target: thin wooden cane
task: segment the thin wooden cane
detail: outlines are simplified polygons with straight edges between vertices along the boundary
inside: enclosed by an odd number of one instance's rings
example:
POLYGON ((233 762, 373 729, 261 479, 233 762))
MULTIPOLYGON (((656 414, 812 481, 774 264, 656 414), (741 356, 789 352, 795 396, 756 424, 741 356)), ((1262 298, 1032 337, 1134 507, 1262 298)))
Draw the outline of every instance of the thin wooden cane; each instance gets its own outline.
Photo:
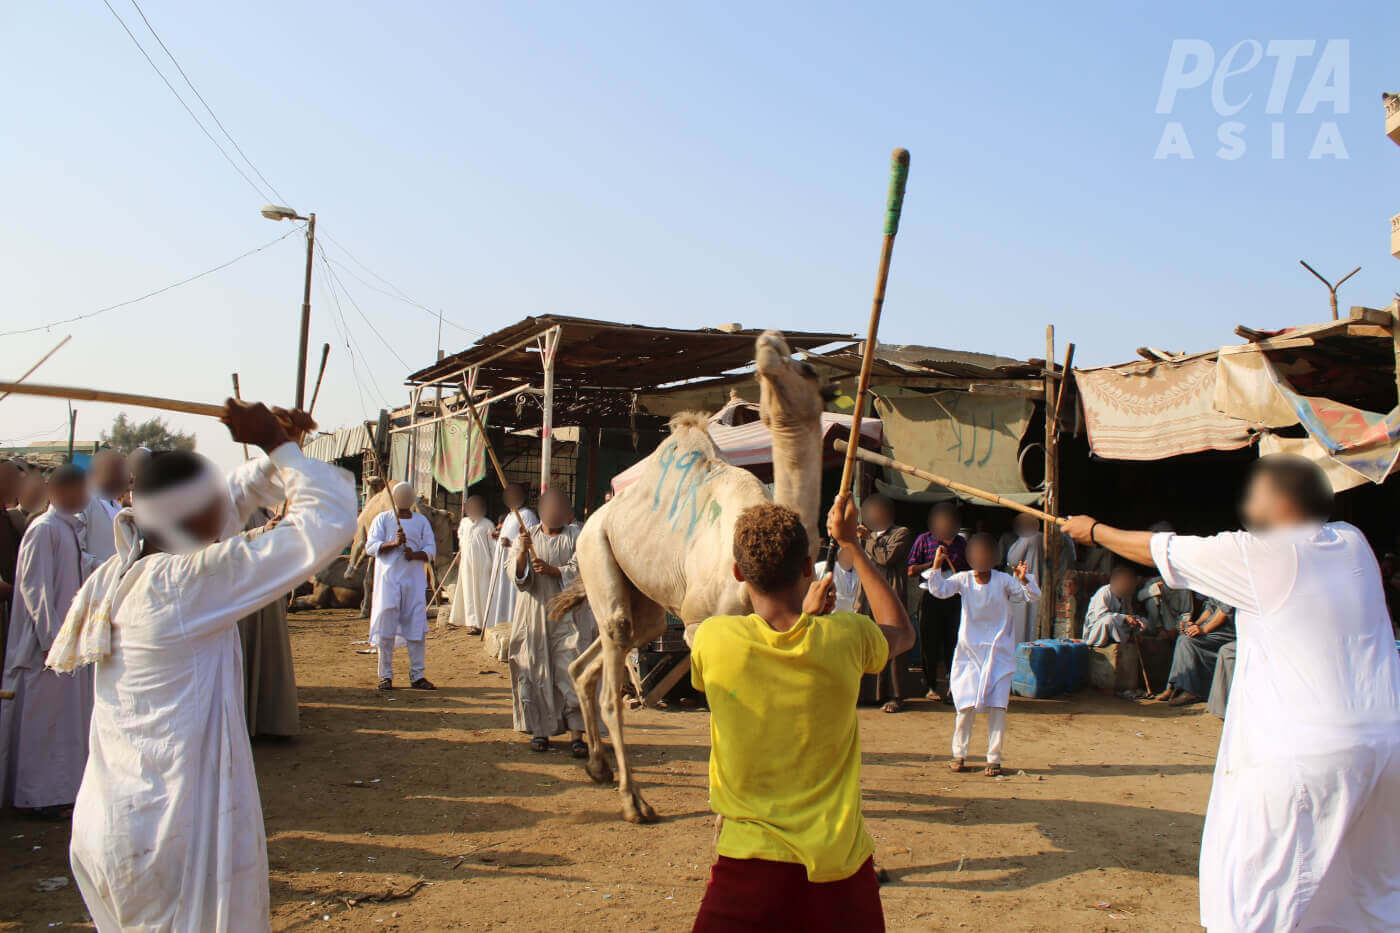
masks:
MULTIPOLYGON (((239 373, 232 373, 232 381, 233 397, 237 400, 242 400, 241 395, 239 373)), ((247 444, 243 442, 242 448, 245 461, 251 459, 249 450, 247 444)))
MULTIPOLYGON (((921 478, 996 505, 1034 516, 1042 521, 1064 526, 1068 523, 1067 519, 1054 516, 1046 512, 932 472, 924 470, 871 451, 859 449, 857 455, 861 460, 921 478)), ((833 446, 839 451, 847 451, 850 445, 845 440, 837 439, 833 446)))
MULTIPOLYGON (((842 477, 836 492, 838 496, 850 492, 859 445, 860 429, 869 388, 893 247, 901 216, 910 160, 909 152, 901 147, 893 151, 882 246, 866 339, 863 346, 862 360, 842 477)), ((823 558, 828 568, 833 565, 837 548, 835 540, 829 538, 823 558)))
POLYGON ((307 409, 308 416, 313 413, 319 394, 327 363, 329 353, 331 348, 329 343, 324 343, 321 358, 315 383, 312 397, 307 409))
MULTIPOLYGON (((509 485, 502 467, 473 404, 468 399, 466 408, 477 430, 485 450, 501 485, 503 490, 509 485)), ((517 521, 524 549, 532 552, 532 544, 528 529, 519 511, 511 506, 511 510, 517 521)))
MULTIPOLYGON (((32 374, 68 342, 71 340, 71 335, 67 335, 47 353, 15 381, 22 382, 32 374)), ((0 401, 2 401, 12 393, 7 391, 2 395, 0 395, 0 401)))
POLYGON ((213 404, 137 394, 75 387, 0 381, 0 390, 13 394, 125 405, 220 418, 225 415, 225 405, 213 404))

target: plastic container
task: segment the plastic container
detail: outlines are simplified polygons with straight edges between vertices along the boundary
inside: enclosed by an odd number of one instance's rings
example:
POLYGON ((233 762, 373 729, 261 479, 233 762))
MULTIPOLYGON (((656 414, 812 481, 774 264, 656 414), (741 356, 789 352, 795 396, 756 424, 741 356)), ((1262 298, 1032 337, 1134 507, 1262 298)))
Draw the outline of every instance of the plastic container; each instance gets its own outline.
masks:
POLYGON ((1089 678, 1090 651, 1088 645, 1081 640, 1069 639, 1053 639, 1058 651, 1067 651, 1070 659, 1068 677, 1065 688, 1066 693, 1084 689, 1088 686, 1089 678))
POLYGON ((1011 689, 1016 696, 1031 698, 1049 698, 1061 692, 1062 675, 1056 648, 1043 640, 1018 644, 1016 652, 1016 667, 1013 677, 1011 689))

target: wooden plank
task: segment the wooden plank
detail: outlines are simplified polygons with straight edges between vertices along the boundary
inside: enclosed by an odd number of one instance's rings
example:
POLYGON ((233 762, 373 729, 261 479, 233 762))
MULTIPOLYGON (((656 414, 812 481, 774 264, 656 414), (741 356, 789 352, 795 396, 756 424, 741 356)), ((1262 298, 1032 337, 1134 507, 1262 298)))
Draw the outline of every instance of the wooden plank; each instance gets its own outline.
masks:
POLYGON ((643 700, 643 705, 648 708, 653 708, 680 680, 684 676, 689 673, 691 665, 691 656, 687 653, 646 695, 643 700))
POLYGON ((1351 323, 1355 324, 1359 323, 1380 325, 1388 328, 1393 320, 1392 314, 1383 309, 1376 309, 1363 306, 1352 306, 1349 315, 1351 323))
POLYGON ((1352 324, 1347 327, 1346 335, 1351 337, 1388 338, 1392 336, 1392 324, 1388 321, 1385 326, 1370 324, 1352 324))
POLYGON ((1022 388, 994 383, 975 383, 967 386, 967 391, 974 394, 990 396, 1011 397, 1018 397, 1032 399, 1041 399, 1045 397, 1044 385, 1033 388, 1022 388))

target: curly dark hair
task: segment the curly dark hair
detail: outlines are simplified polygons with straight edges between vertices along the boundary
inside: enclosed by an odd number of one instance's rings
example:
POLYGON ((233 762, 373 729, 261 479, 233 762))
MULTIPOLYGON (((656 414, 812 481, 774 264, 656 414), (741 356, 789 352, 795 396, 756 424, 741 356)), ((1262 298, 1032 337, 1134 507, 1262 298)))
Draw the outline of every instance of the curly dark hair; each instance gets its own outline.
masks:
POLYGON ((734 558, 745 580, 756 590, 767 593, 780 591, 793 585, 801 576, 809 548, 809 538, 799 515, 790 508, 769 503, 746 508, 739 516, 735 524, 733 550, 734 558))

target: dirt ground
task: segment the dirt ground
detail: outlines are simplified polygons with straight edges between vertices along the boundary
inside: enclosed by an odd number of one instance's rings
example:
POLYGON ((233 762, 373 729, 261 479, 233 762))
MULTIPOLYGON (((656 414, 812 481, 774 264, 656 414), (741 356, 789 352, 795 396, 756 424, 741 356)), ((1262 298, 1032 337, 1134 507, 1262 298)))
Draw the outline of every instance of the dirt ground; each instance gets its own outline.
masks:
MULTIPOLYGON (((484 657, 479 640, 457 631, 429 637, 428 672, 440 691, 374 691, 374 657, 355 653, 366 629, 349 611, 294 614, 291 621, 304 731, 297 739, 254 742, 268 840, 273 930, 686 930, 698 908, 712 856, 712 825, 707 803, 708 715, 702 711, 632 711, 627 721, 639 777, 665 822, 635 827, 619 820, 616 790, 592 785, 563 749, 534 754, 511 729, 509 681, 505 666, 484 657), (361 899, 404 890, 425 881, 410 897, 381 903, 361 899)), ((889 930, 1197 930, 1195 868, 1220 722, 1203 712, 1087 694, 1051 701, 1012 700, 1006 744, 1007 778, 945 770, 952 718, 947 708, 920 702, 898 716, 863 708, 865 814, 876 843, 876 860, 892 876, 882 895, 889 930)), ((68 826, 22 820, 11 811, 0 816, 0 930, 89 926, 74 885, 41 894, 40 880, 67 877, 68 826)), ((972 753, 986 748, 980 722, 972 753)))

